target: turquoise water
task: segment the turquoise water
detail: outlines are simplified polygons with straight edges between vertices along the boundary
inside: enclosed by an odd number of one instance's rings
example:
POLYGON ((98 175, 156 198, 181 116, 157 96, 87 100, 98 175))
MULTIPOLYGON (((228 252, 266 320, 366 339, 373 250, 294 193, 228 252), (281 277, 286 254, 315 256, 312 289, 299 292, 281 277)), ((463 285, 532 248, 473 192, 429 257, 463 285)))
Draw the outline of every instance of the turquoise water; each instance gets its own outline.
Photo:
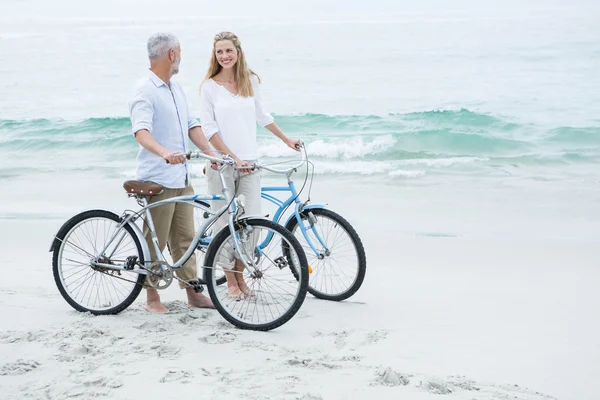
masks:
MULTIPOLYGON (((534 124, 460 109, 379 116, 355 116, 311 114, 297 115, 275 115, 279 124, 290 136, 301 137, 306 141, 309 157, 315 164, 315 174, 389 177, 391 182, 408 179, 423 179, 426 175, 469 174, 491 177, 499 175, 543 176, 546 169, 556 179, 579 174, 597 179, 600 160, 600 126, 547 128, 534 124)), ((55 173, 91 169, 112 175, 121 171, 125 177, 132 169, 138 146, 130 132, 130 122, 127 117, 115 118, 89 118, 78 121, 54 119, 0 120, 0 176, 16 179, 34 171, 55 173), (20 159, 24 156, 42 160, 51 160, 51 164, 42 161, 27 168, 16 166, 10 161, 12 156, 20 159)), ((298 156, 284 147, 267 130, 260 130, 261 157, 265 163, 293 160, 298 156)))

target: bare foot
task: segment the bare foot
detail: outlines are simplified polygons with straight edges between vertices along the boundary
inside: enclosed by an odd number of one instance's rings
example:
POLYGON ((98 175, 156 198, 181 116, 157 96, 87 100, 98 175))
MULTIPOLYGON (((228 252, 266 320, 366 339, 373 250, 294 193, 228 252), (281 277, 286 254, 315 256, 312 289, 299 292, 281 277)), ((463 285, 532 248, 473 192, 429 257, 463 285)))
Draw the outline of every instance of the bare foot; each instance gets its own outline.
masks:
POLYGON ((242 299, 244 296, 244 294, 236 284, 234 285, 229 285, 228 283, 228 295, 230 298, 237 299, 242 299))
POLYGON ((238 291, 241 291, 245 296, 249 297, 254 296, 254 294, 247 285, 243 276, 244 267, 241 265, 236 265, 235 268, 235 272, 234 274, 237 285, 238 291))
POLYGON ((241 291, 245 296, 250 297, 254 296, 254 292, 248 287, 241 273, 237 276, 237 280, 239 291, 241 291))
POLYGON ((187 295, 188 299, 188 306, 196 308, 205 308, 214 309, 215 307, 213 304, 211 299, 203 294, 195 291, 191 288, 186 288, 187 295))
POLYGON ((244 293, 240 289, 238 285, 237 276, 236 278, 237 272, 233 271, 225 271, 226 279, 227 280, 228 294, 229 297, 235 299, 239 299, 243 298, 244 293))
POLYGON ((155 313, 166 313, 169 311, 160 303, 160 297, 156 289, 147 288, 147 303, 143 306, 147 311, 155 313))

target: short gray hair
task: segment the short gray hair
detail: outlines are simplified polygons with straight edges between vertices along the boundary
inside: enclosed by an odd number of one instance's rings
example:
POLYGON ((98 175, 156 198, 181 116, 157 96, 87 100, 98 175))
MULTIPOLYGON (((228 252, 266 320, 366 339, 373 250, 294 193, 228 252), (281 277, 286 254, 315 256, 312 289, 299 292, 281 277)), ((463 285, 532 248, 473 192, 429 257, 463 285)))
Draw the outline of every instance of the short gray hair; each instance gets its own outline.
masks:
POLYGON ((156 33, 149 38, 147 43, 148 57, 152 60, 159 58, 165 54, 169 50, 180 46, 178 39, 172 34, 168 33, 156 33))

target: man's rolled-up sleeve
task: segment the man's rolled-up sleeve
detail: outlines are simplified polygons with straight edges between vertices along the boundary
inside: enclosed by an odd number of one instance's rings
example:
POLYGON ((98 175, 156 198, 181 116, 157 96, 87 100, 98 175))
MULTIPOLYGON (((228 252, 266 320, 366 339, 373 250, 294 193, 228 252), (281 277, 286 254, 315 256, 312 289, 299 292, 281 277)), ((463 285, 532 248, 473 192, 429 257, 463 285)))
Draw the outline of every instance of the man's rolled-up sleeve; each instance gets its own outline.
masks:
POLYGON ((130 112, 130 117, 132 125, 132 132, 134 135, 139 131, 144 129, 152 133, 153 127, 153 120, 154 108, 149 94, 142 88, 138 88, 133 98, 130 102, 129 108, 130 112))

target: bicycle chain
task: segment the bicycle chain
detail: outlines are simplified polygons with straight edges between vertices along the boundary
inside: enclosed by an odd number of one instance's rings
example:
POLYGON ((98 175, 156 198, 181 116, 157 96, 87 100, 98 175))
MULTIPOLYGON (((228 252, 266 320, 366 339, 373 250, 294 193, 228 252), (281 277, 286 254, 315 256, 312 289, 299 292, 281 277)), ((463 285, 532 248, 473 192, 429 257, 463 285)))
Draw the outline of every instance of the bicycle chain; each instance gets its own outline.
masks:
MULTIPOLYGON (((96 271, 105 274, 118 279, 132 283, 136 285, 140 285, 145 288, 154 288, 150 285, 145 284, 141 284, 136 281, 130 280, 110 273, 106 271, 96 271)), ((177 277, 174 273, 173 278, 180 282, 184 283, 187 287, 193 288, 194 286, 186 281, 185 281, 178 277, 177 277)), ((153 273, 147 269, 143 267, 141 267, 145 270, 150 273, 153 273)))

